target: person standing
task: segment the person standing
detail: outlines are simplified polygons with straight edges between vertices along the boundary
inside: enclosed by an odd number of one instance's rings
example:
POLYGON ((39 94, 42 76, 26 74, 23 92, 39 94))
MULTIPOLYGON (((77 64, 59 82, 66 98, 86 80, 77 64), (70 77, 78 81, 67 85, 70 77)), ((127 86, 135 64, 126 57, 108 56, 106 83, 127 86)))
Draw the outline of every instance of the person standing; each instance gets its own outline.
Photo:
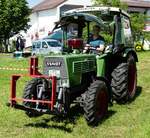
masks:
POLYGON ((18 36, 17 38, 16 45, 16 51, 23 51, 24 47, 24 42, 22 38, 20 37, 22 36, 18 36))

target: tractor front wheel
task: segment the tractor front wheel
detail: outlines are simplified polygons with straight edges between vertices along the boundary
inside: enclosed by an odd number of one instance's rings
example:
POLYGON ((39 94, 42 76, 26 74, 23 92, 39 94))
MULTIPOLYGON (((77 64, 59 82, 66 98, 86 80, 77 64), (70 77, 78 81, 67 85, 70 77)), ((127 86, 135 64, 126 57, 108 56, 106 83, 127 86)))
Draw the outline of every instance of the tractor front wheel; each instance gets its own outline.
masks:
MULTIPOLYGON (((33 79, 27 83, 27 84, 24 89, 23 98, 24 99, 28 99, 41 100, 46 100, 46 99, 48 100, 50 96, 47 91, 48 89, 48 84, 47 80, 40 78, 35 78, 33 79), (42 94, 40 99, 38 97, 39 91, 40 87, 45 87, 43 88, 42 89, 42 94)), ((41 104, 38 104, 38 107, 37 106, 37 104, 32 102, 24 101, 23 104, 25 107, 32 108, 36 108, 40 107, 40 108, 44 108, 47 107, 41 104)), ((26 111, 26 114, 30 117, 34 117, 39 116, 42 114, 35 113, 28 111, 26 111)))
POLYGON ((92 83, 90 87, 89 87, 87 92, 85 94, 85 102, 84 109, 85 115, 84 113, 85 119, 86 119, 88 124, 91 125, 97 125, 102 119, 105 115, 107 113, 108 107, 108 101, 109 97, 107 88, 105 82, 98 80, 96 80, 96 81, 92 83))

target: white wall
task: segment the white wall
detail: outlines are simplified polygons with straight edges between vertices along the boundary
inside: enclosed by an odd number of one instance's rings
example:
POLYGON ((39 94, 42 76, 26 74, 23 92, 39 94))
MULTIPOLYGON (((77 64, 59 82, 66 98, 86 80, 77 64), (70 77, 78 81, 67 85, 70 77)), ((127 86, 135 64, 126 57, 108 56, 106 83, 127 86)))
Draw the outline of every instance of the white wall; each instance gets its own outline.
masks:
POLYGON ((30 21, 29 25, 31 25, 31 28, 28 30, 33 31, 37 31, 38 24, 37 19, 38 21, 38 14, 36 13, 34 13, 30 15, 30 21))
POLYGON ((27 33, 23 35, 25 37, 26 41, 25 47, 26 46, 31 46, 32 44, 31 40, 32 36, 34 36, 37 31, 38 33, 38 13, 34 12, 36 13, 32 13, 30 16, 30 20, 29 25, 31 26, 27 32, 27 33))
POLYGON ((44 11, 39 12, 39 16, 38 20, 39 26, 39 32, 41 28, 42 29, 44 26, 46 31, 47 30, 51 31, 52 30, 54 26, 54 22, 58 21, 59 17, 58 19, 57 12, 57 8, 53 9, 52 9, 44 11))
POLYGON ((52 9, 43 11, 36 12, 31 14, 30 17, 30 21, 29 25, 31 25, 30 29, 27 32, 25 36, 26 40, 26 46, 30 46, 32 43, 32 39, 31 39, 32 37, 34 41, 36 39, 35 35, 38 31, 39 39, 44 37, 47 36, 49 31, 53 31, 52 30, 54 26, 54 23, 59 20, 59 17, 57 13, 57 8, 54 8, 56 9, 52 9))

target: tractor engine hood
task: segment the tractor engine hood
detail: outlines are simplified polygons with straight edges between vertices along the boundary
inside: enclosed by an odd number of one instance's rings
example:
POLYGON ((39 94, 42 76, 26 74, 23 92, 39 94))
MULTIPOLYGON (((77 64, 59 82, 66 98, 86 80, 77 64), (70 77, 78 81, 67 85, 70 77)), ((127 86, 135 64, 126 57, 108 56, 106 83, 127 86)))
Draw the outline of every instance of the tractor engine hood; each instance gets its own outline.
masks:
POLYGON ((65 63, 65 61, 63 57, 45 57, 44 61, 43 65, 44 63, 43 70, 44 74, 47 75, 52 76, 56 76, 57 78, 64 79, 68 77, 66 68, 65 63))

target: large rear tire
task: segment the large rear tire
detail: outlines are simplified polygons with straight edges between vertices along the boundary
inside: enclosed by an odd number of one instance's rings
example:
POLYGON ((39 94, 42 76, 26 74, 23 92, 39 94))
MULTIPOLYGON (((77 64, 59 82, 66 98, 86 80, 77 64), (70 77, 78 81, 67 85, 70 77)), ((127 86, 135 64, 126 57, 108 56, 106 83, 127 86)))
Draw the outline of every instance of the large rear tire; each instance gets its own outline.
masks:
POLYGON ((121 103, 125 103, 132 99, 135 96, 137 83, 137 76, 136 63, 134 57, 131 55, 129 55, 127 62, 128 63, 121 63, 116 67, 112 73, 112 79, 111 84, 113 96, 113 98, 116 102, 121 103))
POLYGON ((100 122, 107 112, 108 108, 108 101, 109 97, 107 88, 105 82, 98 80, 96 80, 96 81, 92 83, 90 87, 89 86, 88 90, 85 94, 85 101, 84 110, 85 114, 84 115, 86 120, 89 126, 90 125, 94 126, 96 125, 100 122))
MULTIPOLYGON (((45 87, 43 91, 42 92, 42 96, 40 100, 46 100, 50 99, 49 96, 50 98, 50 93, 49 95, 47 91, 48 89, 48 84, 47 80, 40 78, 35 78, 33 79, 27 83, 27 84, 24 89, 23 98, 26 99, 32 99, 36 100, 38 99, 37 95, 38 95, 37 91, 38 93, 38 85, 40 85, 44 84, 44 88, 45 87)), ((32 108, 36 108, 36 103, 24 101, 23 104, 25 107, 32 108)), ((30 112, 31 111, 26 111, 26 113, 29 117, 33 117, 40 116, 41 114, 30 112)), ((39 104, 40 109, 41 108, 44 108, 47 107, 41 104, 39 104)))

